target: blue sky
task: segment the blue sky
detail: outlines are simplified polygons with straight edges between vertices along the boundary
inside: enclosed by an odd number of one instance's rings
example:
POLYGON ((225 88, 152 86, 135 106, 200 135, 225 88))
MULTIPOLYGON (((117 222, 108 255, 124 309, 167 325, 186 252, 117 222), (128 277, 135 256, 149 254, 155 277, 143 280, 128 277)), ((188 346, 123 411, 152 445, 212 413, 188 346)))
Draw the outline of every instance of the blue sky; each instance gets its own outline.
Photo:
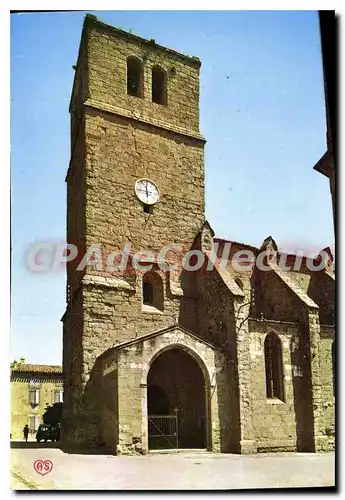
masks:
MULTIPOLYGON (((320 249, 334 242, 330 193, 327 179, 312 168, 326 150, 326 132, 320 44, 317 13, 313 11, 257 11, 89 11, 105 22, 148 38, 154 38, 158 43, 186 54, 198 56, 202 61, 201 79, 200 128, 207 141, 205 149, 206 216, 218 236, 259 246, 266 236, 272 235, 279 245, 289 249, 310 248, 320 249)), ((62 325, 60 320, 65 308, 65 277, 63 272, 32 274, 26 267, 26 252, 33 243, 43 241, 63 242, 65 238, 66 188, 64 180, 69 161, 69 118, 68 107, 83 20, 86 12, 31 14, 11 15, 11 197, 12 209, 11 358, 17 359, 22 356, 29 362, 61 364, 62 342, 62 325)))

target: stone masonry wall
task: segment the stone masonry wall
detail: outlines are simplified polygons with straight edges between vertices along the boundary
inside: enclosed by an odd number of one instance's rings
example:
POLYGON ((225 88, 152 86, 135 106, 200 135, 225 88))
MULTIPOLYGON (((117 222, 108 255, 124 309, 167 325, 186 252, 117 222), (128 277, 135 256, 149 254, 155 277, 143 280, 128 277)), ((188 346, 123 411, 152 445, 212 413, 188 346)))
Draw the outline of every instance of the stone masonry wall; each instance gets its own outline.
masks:
POLYGON ((320 344, 320 374, 322 386, 322 396, 323 404, 322 421, 321 425, 324 433, 328 438, 329 443, 328 444, 329 450, 335 446, 335 374, 333 371, 333 366, 334 362, 332 352, 332 348, 334 341, 334 329, 330 327, 321 326, 320 331, 320 335, 321 339, 320 344))
POLYGON ((250 343, 251 377, 253 413, 255 432, 255 438, 257 442, 258 451, 297 450, 297 430, 298 424, 295 406, 302 404, 302 400, 296 400, 294 385, 294 377, 299 375, 292 365, 291 346, 293 337, 300 334, 300 328, 298 324, 281 323, 274 321, 260 321, 251 319, 249 323, 250 327, 250 343), (266 394, 266 386, 264 344, 265 337, 270 331, 274 331, 279 337, 282 345, 283 369, 284 401, 276 399, 267 399, 266 394))
POLYGON ((126 241, 130 241, 133 252, 142 249, 160 251, 164 245, 172 243, 182 243, 185 250, 189 249, 204 220, 204 185, 203 162, 203 143, 144 125, 131 122, 124 118, 88 109, 86 120, 86 244, 100 243, 105 251, 123 248, 126 241), (135 181, 142 178, 150 178, 157 186, 160 193, 160 200, 153 208, 153 214, 144 213, 142 204, 137 198, 134 191, 135 181))
POLYGON ((160 47, 155 44, 96 22, 90 21, 87 25, 88 32, 87 47, 89 66, 89 98, 121 110, 128 111, 149 121, 159 121, 198 133, 199 128, 199 75, 200 61, 195 58, 187 58, 160 47), (126 81, 127 75, 127 60, 128 56, 135 56, 142 62, 144 73, 144 86, 142 98, 127 95, 126 81), (151 87, 152 81, 151 74, 152 68, 157 64, 167 72, 167 107, 152 102, 151 93, 151 87))
MULTIPOLYGON (((188 308, 188 298, 182 298, 185 306, 181 312, 181 299, 168 292, 167 276, 163 271, 155 270, 163 279, 164 299, 164 307, 163 311, 143 307, 142 298, 142 275, 137 276, 132 282, 133 288, 124 289, 97 284, 97 285, 83 285, 82 303, 77 306, 74 302, 74 308, 79 307, 82 314, 77 315, 74 321, 82 318, 82 324, 71 324, 70 329, 74 327, 74 339, 82 327, 82 336, 74 341, 73 346, 66 341, 64 349, 70 351, 65 360, 66 371, 74 375, 73 387, 67 388, 67 393, 73 392, 73 405, 80 409, 81 415, 84 411, 87 398, 88 416, 97 415, 99 398, 99 369, 97 365, 97 358, 107 350, 120 342, 128 341, 144 334, 170 326, 178 321, 182 324, 189 324, 194 321, 194 300, 188 308), (78 377, 82 382, 77 383, 78 377)), ((86 425, 88 429, 86 434, 91 434, 96 442, 102 441, 100 432, 95 424, 81 424, 79 434, 86 425)), ((72 399, 67 400, 72 404, 72 399)))
POLYGON ((249 339, 247 327, 247 317, 249 313, 250 290, 247 279, 245 290, 245 296, 238 298, 233 296, 224 280, 216 269, 208 270, 204 268, 198 273, 199 297, 200 332, 203 336, 222 348, 226 361, 226 372, 229 378, 229 392, 231 403, 231 409, 220 401, 224 439, 226 443, 225 447, 233 452, 251 453, 256 451, 253 435, 250 387, 250 374, 249 339), (224 429, 228 426, 228 431, 224 429))
POLYGON ((99 437, 101 446, 107 448, 109 452, 116 453, 116 445, 118 441, 119 422, 118 417, 118 388, 117 353, 113 353, 115 354, 111 361, 111 369, 107 368, 103 374, 102 383, 99 387, 99 391, 101 392, 101 411, 99 412, 100 426, 100 435, 99 437))
POLYGON ((66 218, 67 234, 67 243, 75 245, 79 254, 77 258, 67 263, 67 302, 73 298, 84 274, 84 271, 75 271, 79 261, 85 251, 85 123, 82 116, 78 123, 78 132, 74 141, 70 164, 66 177, 67 191, 67 214, 66 218))
POLYGON ((80 419, 82 414, 83 372, 83 363, 84 355, 82 347, 83 325, 83 293, 80 288, 70 305, 63 318, 63 362, 64 384, 64 395, 63 416, 61 426, 61 438, 65 445, 74 443, 79 441, 80 436, 83 436, 84 432, 80 419))
POLYGON ((259 311, 263 313, 266 319, 273 319, 277 321, 287 321, 298 322, 303 321, 303 309, 301 301, 287 285, 276 275, 274 271, 261 271, 255 270, 254 272, 257 276, 259 284, 259 290, 253 290, 257 295, 255 298, 257 312, 259 311))
POLYGON ((308 291, 309 296, 319 305, 319 314, 320 324, 325 325, 335 325, 335 279, 322 271, 312 273, 310 284, 308 291))
POLYGON ((234 308, 232 295, 216 269, 207 270, 208 260, 203 267, 196 274, 197 275, 198 291, 199 334, 216 345, 227 348, 229 336, 233 335, 234 317, 234 308))

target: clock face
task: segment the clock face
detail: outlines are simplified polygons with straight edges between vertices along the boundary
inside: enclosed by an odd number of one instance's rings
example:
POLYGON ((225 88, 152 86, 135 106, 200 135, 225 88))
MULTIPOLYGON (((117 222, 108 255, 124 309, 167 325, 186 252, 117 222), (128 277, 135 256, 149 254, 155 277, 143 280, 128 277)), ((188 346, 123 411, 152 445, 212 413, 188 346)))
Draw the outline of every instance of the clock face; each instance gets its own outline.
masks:
POLYGON ((152 205, 156 203, 159 199, 159 192, 157 186, 153 182, 148 179, 141 179, 136 181, 135 186, 135 192, 139 200, 143 203, 147 205, 152 205))

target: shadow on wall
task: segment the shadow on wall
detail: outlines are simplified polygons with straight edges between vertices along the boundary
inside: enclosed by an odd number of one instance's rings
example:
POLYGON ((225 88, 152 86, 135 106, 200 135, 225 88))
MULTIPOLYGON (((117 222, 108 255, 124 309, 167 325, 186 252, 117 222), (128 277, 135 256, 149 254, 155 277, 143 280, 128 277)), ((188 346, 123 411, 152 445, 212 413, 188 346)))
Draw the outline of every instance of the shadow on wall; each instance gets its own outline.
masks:
POLYGON ((310 351, 308 345, 308 333, 306 328, 301 325, 301 332, 292 336, 290 343, 291 362, 292 370, 293 394, 296 423, 296 434, 297 440, 296 447, 298 452, 314 452, 314 446, 313 416, 312 405, 312 393, 310 369, 310 351))
MULTIPOLYGON (((216 378, 216 383, 218 399, 218 414, 220 425, 220 451, 223 453, 240 453, 240 423, 239 398, 237 368, 237 361, 231 355, 227 355, 224 360, 224 355, 220 353, 216 362, 218 366, 224 365, 217 373, 216 378)), ((213 392, 215 389, 211 389, 213 392)))
POLYGON ((319 314, 320 324, 327 325, 335 325, 335 282, 332 278, 322 271, 316 272, 315 271, 311 273, 311 277, 307 293, 312 300, 314 300, 319 307, 319 314))
POLYGON ((237 350, 235 318, 233 314, 229 326, 227 347, 224 354, 219 353, 217 361, 217 366, 221 369, 217 373, 216 382, 218 390, 218 404, 219 420, 221 424, 220 430, 221 452, 228 453, 240 453, 240 441, 241 437, 240 424, 239 387, 237 350))
MULTIPOLYGON (((103 434, 102 430, 104 402, 106 401, 108 395, 104 389, 102 381, 101 361, 98 357, 88 379, 78 407, 78 414, 73 416, 74 424, 74 428, 76 432, 73 437, 69 437, 61 442, 61 450, 67 453, 80 454, 115 454, 114 446, 108 446, 102 438, 103 434)), ((114 434, 116 431, 116 426, 114 426, 114 434)))

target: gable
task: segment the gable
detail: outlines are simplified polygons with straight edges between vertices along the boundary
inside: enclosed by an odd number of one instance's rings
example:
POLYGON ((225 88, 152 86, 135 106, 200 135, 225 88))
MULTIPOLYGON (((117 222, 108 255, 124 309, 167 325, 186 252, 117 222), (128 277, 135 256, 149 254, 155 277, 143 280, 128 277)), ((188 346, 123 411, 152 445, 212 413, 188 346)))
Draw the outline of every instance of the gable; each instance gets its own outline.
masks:
POLYGON ((113 346, 113 349, 120 350, 125 348, 136 344, 145 342, 160 336, 173 333, 172 334, 176 335, 180 334, 188 336, 214 349, 218 349, 215 345, 199 336, 195 333, 177 324, 172 326, 151 332, 126 342, 118 344, 113 346))

